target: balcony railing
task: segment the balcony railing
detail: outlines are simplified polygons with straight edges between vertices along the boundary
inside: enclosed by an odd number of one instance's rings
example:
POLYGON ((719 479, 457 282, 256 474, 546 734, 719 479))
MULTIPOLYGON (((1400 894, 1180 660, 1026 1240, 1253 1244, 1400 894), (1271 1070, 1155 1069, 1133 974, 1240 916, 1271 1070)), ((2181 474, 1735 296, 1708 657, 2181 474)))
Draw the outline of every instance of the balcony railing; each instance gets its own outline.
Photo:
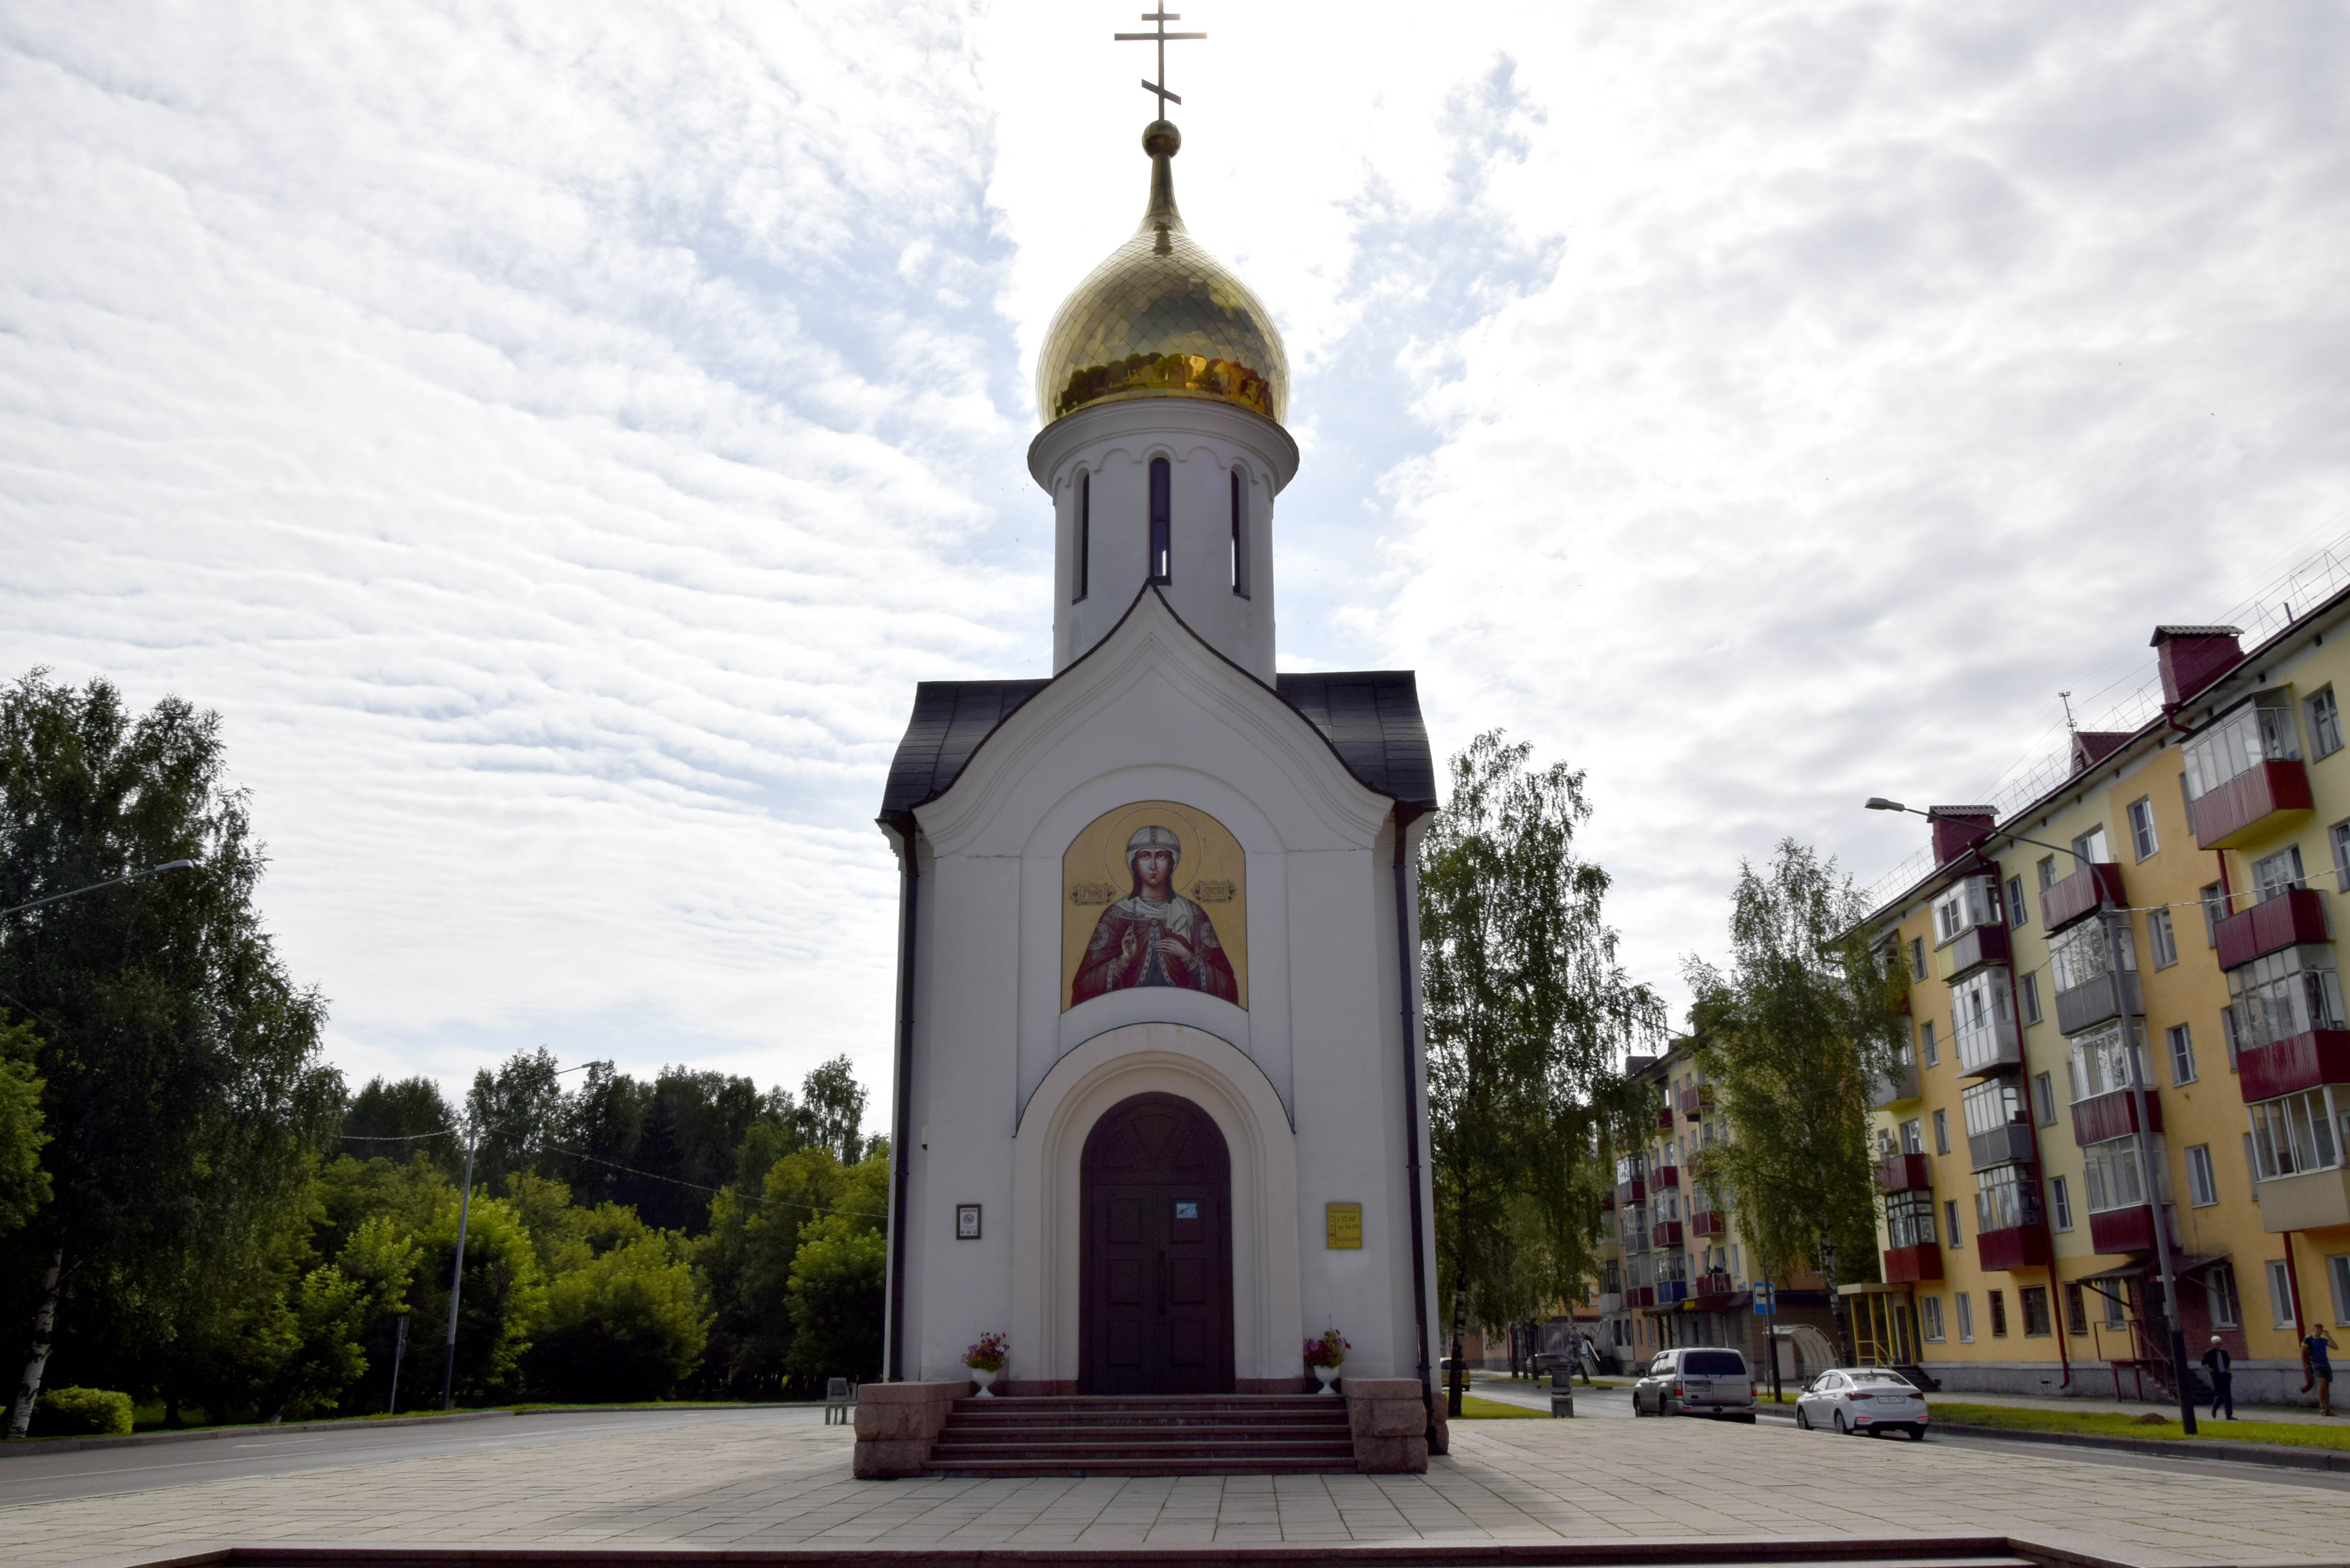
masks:
POLYGON ((1682 1091, 1679 1096, 1679 1106, 1684 1116, 1690 1121, 1697 1121, 1715 1109, 1714 1091, 1711 1085, 1698 1085, 1682 1091))
POLYGON ((1664 1165, 1659 1167, 1654 1173, 1654 1184, 1659 1191, 1669 1189, 1678 1189, 1680 1185, 1681 1171, 1678 1165, 1664 1165))
MULTIPOLYGON (((2092 1243, 2095 1252, 2106 1254, 2149 1253, 2157 1250, 2152 1205, 2141 1204, 2125 1208, 2092 1212, 2089 1217, 2092 1243)), ((2179 1245, 2173 1205, 2162 1205, 2168 1243, 2175 1249, 2179 1245)))
POLYGON ((2103 898, 2109 898, 2117 906, 2125 903, 2120 866, 2111 863, 2094 863, 2053 884, 2041 894, 2044 930, 2052 935, 2097 909, 2103 898))
POLYGON ((2330 940, 2322 895, 2311 888, 2297 888, 2241 911, 2219 922, 2216 930, 2219 966, 2223 970, 2234 969, 2290 947, 2330 940))
POLYGON ((1980 1265, 1983 1270, 2005 1272, 2022 1268, 2045 1267, 2051 1259, 2050 1234, 2044 1223, 2032 1223, 1997 1231, 1978 1231, 1975 1241, 1980 1265))
POLYGON ((1668 1281, 1659 1282, 1654 1288, 1656 1306, 1665 1306, 1674 1304, 1688 1300, 1690 1295, 1690 1286, 1687 1281, 1668 1281))
MULTIPOLYGON (((2056 1012, 2060 1032, 2068 1035, 2084 1032, 2117 1015, 2110 976, 2101 975, 2086 983, 2056 992, 2056 1012)), ((2123 997, 2131 1014, 2142 1017, 2144 1009, 2138 976, 2126 969, 2121 974, 2123 997)))
POLYGON ((2009 1123, 1984 1133, 1969 1135, 1969 1146, 1972 1170, 1980 1171, 2002 1165, 2031 1162, 2033 1156, 2033 1140, 2031 1128, 2023 1124, 2009 1123))
POLYGON ((1679 1248, 1682 1244, 1682 1225, 1680 1221, 1668 1220, 1659 1222, 1652 1226, 1650 1235, 1651 1243, 1658 1248, 1679 1248))
POLYGON ((1647 1192, 1645 1181, 1639 1178, 1634 1178, 1629 1180, 1619 1182, 1615 1190, 1615 1200, 1619 1207, 1630 1207, 1645 1202, 1647 1192))
MULTIPOLYGON (((2085 1146, 2138 1132, 2135 1095, 2127 1089, 2111 1091, 2074 1102, 2071 1110, 2075 1143, 2085 1146)), ((2151 1085, 2146 1089, 2148 1127, 2144 1129, 2158 1134, 2163 1130, 2161 1101, 2151 1085)))
POLYGON ((1701 1301, 1714 1300, 1734 1293, 1735 1282, 1727 1272, 1707 1272, 1698 1276, 1694 1282, 1696 1297, 1701 1301))
POLYGON ((1707 1210, 1692 1212, 1688 1227, 1689 1234, 1694 1238, 1720 1237, 1728 1234, 1728 1216, 1721 1211, 1707 1210))
POLYGON ((1906 1101, 1918 1098, 1923 1091, 1918 1065, 1913 1061, 1901 1064, 1889 1078, 1879 1078, 1873 1091, 1870 1105, 1872 1109, 1879 1109, 1906 1101))
POLYGON ((1627 1228, 1622 1237, 1622 1250, 1627 1256, 1644 1255, 1650 1251, 1649 1232, 1644 1228, 1627 1228))
POLYGON ((2256 1189, 2263 1231, 2271 1234, 2297 1231, 2319 1231, 2350 1224, 2350 1168, 2336 1167, 2261 1181, 2256 1189))
POLYGON ((1943 1278, 1942 1249, 1931 1242, 1918 1245, 1886 1250, 1882 1254, 1885 1281, 1895 1283, 1939 1281, 1943 1278))
POLYGON ((2304 813, 2312 810, 2313 801, 2304 763, 2296 759, 2269 759, 2226 782, 2188 804, 2189 826, 2203 849, 2232 848, 2271 827, 2286 826, 2280 813, 2304 813))
POLYGON ((1911 1190, 1927 1190, 1932 1188, 1932 1175, 1929 1157, 1922 1153, 1908 1153, 1894 1156, 1877 1164, 1874 1171, 1876 1185, 1880 1192, 1888 1193, 1911 1190))
POLYGON ((1958 980, 1985 964, 2003 964, 2010 961, 2009 930, 2002 924, 1974 925, 1938 950, 1936 961, 1937 975, 1946 981, 1958 980))
POLYGON ((2350 1085, 2350 1030, 2321 1030, 2308 1032, 2241 1052, 2238 1057, 2239 1090, 2246 1104, 2254 1104, 2327 1085, 2350 1085))
POLYGON ((1640 1286, 1628 1289, 1625 1293, 1626 1306, 1635 1308, 1652 1307, 1656 1302, 1656 1286, 1640 1286))
POLYGON ((2013 1069, 2022 1064, 2021 1041, 2013 1018, 1993 1014, 1978 1026, 1954 1032, 1953 1044, 1960 1077, 1979 1077, 1997 1072, 2013 1069))
POLYGON ((1625 1306, 1625 1292, 1602 1292, 1597 1295, 1596 1305, 1598 1312, 1604 1315, 1610 1315, 1622 1312, 1625 1306))
POLYGON ((1669 1133, 1675 1129, 1676 1124, 1675 1113, 1670 1104, 1659 1107, 1656 1116, 1657 1131, 1669 1133))

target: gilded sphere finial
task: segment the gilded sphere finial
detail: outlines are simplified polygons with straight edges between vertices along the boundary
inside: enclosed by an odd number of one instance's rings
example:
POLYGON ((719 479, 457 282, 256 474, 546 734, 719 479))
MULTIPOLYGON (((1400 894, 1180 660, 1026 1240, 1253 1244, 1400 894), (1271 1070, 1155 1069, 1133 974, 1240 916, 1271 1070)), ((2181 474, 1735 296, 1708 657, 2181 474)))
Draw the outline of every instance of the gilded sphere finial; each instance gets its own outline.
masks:
POLYGON ((1180 151, 1181 140, 1180 130, 1173 122, 1159 119, 1149 123, 1144 130, 1142 142, 1143 150, 1151 157, 1172 156, 1180 151))

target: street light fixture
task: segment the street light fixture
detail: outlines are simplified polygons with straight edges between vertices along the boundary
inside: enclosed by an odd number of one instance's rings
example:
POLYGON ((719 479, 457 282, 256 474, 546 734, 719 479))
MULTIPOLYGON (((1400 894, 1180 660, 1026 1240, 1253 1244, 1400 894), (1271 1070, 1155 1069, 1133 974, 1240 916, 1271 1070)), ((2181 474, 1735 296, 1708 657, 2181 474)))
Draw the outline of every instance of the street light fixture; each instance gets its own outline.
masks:
MULTIPOLYGON (((2123 929, 2127 920, 2100 878, 2097 918, 2105 938, 2112 1002, 2120 1022, 2136 1127, 2136 1156, 2154 1238, 2183 1432, 2193 1437, 2198 1428, 2181 1320, 2177 1303, 2177 1282, 2159 1186, 2149 1151, 2150 1115, 2138 1042, 2123 982, 2117 918, 2123 929)), ((1866 809, 1908 813, 1937 820, 1959 820, 1933 809, 1919 810, 1884 797, 1871 796, 1865 804, 1866 809)), ((1986 835, 2068 854, 2080 860, 2079 853, 1994 827, 1986 835)))
POLYGON ((78 895, 118 886, 165 872, 195 868, 196 861, 181 859, 138 870, 116 878, 49 895, 0 910, 0 918, 78 895))

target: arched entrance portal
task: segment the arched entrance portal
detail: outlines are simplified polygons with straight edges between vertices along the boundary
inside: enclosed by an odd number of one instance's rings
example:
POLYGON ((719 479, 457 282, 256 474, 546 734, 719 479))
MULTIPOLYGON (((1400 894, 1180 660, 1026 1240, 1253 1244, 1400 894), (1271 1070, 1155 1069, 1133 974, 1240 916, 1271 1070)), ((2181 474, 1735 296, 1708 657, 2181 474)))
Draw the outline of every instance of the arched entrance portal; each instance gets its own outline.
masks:
POLYGON ((1122 1101, 1102 1116, 1087 1136, 1081 1166, 1082 1244, 1081 1382, 1085 1391, 1099 1395, 1226 1393, 1234 1389, 1230 1160, 1223 1137, 1213 1120, 1188 1099, 1150 1092, 1122 1101))

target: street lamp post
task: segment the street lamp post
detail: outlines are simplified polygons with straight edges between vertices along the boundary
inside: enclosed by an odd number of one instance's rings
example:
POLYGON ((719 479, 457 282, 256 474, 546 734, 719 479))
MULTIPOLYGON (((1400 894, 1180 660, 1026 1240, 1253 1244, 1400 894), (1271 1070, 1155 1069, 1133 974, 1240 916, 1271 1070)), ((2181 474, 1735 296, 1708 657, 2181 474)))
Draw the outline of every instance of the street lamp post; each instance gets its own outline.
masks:
POLYGON ((471 1179, 479 1129, 477 1125, 469 1138, 452 1282, 452 1297, 444 1345, 443 1411, 453 1408, 453 1366, 462 1285, 462 1274, 469 1215, 471 1179))
MULTIPOLYGON (((2097 916, 2105 940, 2112 1001, 2121 1026, 2136 1128, 2136 1158, 2152 1226, 2163 1297, 2163 1313, 2184 1435, 2194 1436, 2198 1428, 2180 1317, 2178 1310, 2176 1277, 2163 1207, 2149 1149, 2149 1111, 2138 1044, 2123 980, 2117 921, 2127 919, 2100 881, 2097 916)), ((1919 810, 1879 796, 1866 802, 1866 809, 1901 812, 1943 821, 1933 809, 1919 810)), ((1989 835, 2076 857, 2077 853, 1994 826, 1989 835)))

